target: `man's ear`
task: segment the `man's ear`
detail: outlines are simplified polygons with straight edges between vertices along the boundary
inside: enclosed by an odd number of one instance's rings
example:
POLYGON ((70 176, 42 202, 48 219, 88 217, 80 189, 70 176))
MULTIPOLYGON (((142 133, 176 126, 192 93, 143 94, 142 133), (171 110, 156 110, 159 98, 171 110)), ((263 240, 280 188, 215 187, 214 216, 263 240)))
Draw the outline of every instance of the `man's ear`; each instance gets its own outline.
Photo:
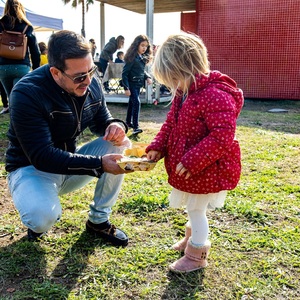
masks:
POLYGON ((55 67, 50 67, 50 73, 51 73, 54 80, 57 81, 58 81, 60 77, 61 71, 55 67))

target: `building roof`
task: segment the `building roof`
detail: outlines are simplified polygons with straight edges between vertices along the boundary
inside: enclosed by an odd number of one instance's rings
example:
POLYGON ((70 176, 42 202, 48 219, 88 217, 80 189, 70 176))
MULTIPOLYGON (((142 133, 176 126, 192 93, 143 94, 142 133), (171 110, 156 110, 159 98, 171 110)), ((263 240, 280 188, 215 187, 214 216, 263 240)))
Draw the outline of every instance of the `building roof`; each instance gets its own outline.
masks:
MULTIPOLYGON (((173 1, 167 0, 154 0, 154 13, 164 13, 175 12, 192 11, 196 11, 196 0, 171 0, 173 1)), ((146 14, 146 0, 95 0, 107 4, 134 12, 142 14, 146 14)))

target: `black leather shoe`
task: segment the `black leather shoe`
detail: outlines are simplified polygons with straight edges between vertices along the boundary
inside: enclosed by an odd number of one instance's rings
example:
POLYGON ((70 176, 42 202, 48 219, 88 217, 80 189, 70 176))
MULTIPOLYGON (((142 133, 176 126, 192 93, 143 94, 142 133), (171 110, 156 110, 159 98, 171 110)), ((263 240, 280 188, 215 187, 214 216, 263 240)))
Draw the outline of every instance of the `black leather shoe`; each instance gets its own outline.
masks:
POLYGON ((114 225, 110 224, 109 227, 105 228, 106 229, 99 228, 101 224, 95 224, 91 222, 88 220, 86 223, 86 229, 88 232, 93 234, 101 238, 105 241, 110 243, 115 246, 127 246, 128 242, 128 238, 126 234, 121 230, 116 228, 114 225))
POLYGON ((30 242, 36 241, 46 233, 42 232, 43 233, 37 233, 28 228, 27 232, 28 236, 28 241, 32 241, 30 242))

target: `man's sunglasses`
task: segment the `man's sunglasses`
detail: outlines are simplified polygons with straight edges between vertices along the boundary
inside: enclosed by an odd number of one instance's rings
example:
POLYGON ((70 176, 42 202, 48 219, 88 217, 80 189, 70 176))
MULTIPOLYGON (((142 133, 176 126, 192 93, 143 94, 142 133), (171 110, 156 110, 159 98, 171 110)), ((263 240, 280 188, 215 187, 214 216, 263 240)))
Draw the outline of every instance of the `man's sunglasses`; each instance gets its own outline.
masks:
POLYGON ((90 79, 91 78, 95 75, 96 70, 97 72, 98 67, 96 66, 94 66, 90 71, 84 74, 74 77, 72 77, 64 72, 63 70, 59 69, 65 76, 72 80, 74 84, 78 84, 84 82, 86 79, 88 75, 90 79))

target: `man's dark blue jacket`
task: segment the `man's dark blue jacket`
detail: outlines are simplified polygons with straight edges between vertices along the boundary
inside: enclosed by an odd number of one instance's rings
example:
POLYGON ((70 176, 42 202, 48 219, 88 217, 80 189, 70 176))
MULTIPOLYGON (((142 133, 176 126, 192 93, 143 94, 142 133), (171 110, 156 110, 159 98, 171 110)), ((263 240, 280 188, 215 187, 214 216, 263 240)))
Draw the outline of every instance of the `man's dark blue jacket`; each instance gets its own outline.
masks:
POLYGON ((72 96, 62 89, 53 79, 48 64, 27 74, 16 84, 10 96, 10 125, 8 133, 9 145, 6 154, 6 170, 10 172, 24 166, 32 165, 39 170, 59 174, 72 174, 98 176, 96 170, 101 167, 100 157, 75 154, 77 138, 88 126, 93 133, 99 136, 104 135, 105 130, 109 124, 115 121, 124 122, 113 118, 106 105, 99 79, 94 76, 85 97, 76 97, 72 96))

